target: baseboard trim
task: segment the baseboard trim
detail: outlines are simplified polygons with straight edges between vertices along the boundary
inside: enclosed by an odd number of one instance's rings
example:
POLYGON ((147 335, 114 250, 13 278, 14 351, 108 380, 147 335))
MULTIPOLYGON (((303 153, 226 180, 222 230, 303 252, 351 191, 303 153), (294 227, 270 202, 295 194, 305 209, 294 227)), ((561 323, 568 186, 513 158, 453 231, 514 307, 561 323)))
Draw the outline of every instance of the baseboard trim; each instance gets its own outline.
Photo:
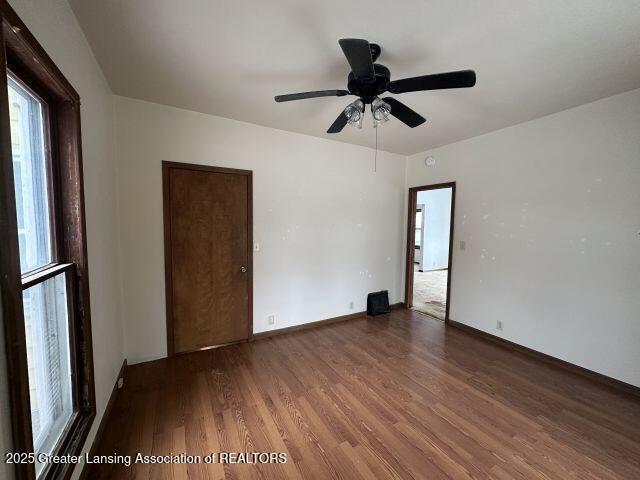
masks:
MULTIPOLYGON (((354 319, 366 317, 367 315, 366 311, 361 311, 350 314, 343 315, 326 319, 288 327, 253 334, 250 341, 254 341, 280 335, 309 329, 354 319)), ((391 310, 405 308, 404 302, 399 302, 390 306, 391 310)))
MULTIPOLYGON (((105 428, 109 421, 119 389, 118 388, 118 383, 121 378, 124 380, 127 367, 127 359, 125 359, 118 374, 112 391, 103 415, 89 451, 88 454, 92 457, 96 454, 96 450, 100 444, 105 428)), ((86 462, 78 479, 83 480, 87 480, 88 476, 88 470, 86 462)))
POLYGON ((518 352, 564 370, 574 373, 591 380, 614 389, 624 394, 640 398, 640 388, 622 381, 616 379, 557 358, 518 344, 497 336, 462 323, 450 319, 446 322, 446 326, 450 326, 470 334, 475 335, 509 350, 518 352))

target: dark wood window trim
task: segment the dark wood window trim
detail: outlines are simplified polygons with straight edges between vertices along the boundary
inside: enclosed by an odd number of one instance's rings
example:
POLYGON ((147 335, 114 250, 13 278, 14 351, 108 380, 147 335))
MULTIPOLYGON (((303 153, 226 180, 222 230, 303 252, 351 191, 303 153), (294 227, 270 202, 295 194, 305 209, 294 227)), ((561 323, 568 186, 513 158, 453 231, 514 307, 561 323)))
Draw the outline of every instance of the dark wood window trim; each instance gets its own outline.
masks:
MULTIPOLYGON (((71 324, 69 333, 72 345, 72 368, 74 372, 75 397, 74 401, 75 411, 53 453, 76 455, 80 453, 95 416, 95 398, 84 205, 80 120, 80 97, 5 0, 0 0, 1 27, 0 32, 0 67, 2 79, 0 83, 0 241, 2 252, 0 259, 0 287, 4 325, 12 422, 14 452, 33 452, 22 290, 56 274, 65 272, 67 279, 71 324), (55 212, 53 242, 55 263, 21 278, 19 255, 7 85, 7 76, 9 72, 29 87, 47 106, 48 147, 52 156, 49 177, 52 184, 52 208, 55 212)), ((51 465, 46 466, 39 478, 68 479, 75 465, 51 465)), ((35 479, 35 466, 31 464, 15 465, 17 479, 35 479)))

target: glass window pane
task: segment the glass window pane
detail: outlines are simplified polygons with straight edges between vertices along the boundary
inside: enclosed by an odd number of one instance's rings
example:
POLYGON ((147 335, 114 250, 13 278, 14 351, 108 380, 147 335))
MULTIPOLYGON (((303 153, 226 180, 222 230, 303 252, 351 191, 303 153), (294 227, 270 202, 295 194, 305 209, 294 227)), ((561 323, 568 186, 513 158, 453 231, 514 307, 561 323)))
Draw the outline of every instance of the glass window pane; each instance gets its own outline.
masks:
MULTIPOLYGON (((43 282, 27 289, 23 293, 28 369, 32 423, 32 429, 35 453, 50 453, 68 422, 73 412, 73 408, 70 357, 69 326, 67 304, 66 274, 62 273, 43 282)), ((37 474, 44 466, 36 463, 37 474)))
POLYGON ((416 219, 415 224, 417 228, 420 228, 422 225, 422 212, 423 211, 419 210, 417 211, 416 212, 416 219))
POLYGON ((49 213, 49 199, 43 125, 43 108, 42 103, 16 82, 9 77, 8 82, 12 151, 20 256, 22 274, 52 262, 51 235, 49 213))

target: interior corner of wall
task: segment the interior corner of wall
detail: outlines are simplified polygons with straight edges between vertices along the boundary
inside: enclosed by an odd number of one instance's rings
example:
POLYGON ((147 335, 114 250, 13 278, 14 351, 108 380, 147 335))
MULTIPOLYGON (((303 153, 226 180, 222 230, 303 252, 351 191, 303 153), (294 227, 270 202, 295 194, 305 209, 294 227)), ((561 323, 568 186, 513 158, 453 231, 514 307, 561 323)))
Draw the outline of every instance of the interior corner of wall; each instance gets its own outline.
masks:
POLYGON ((411 156, 405 154, 404 159, 404 179, 405 191, 408 187, 408 171, 409 163, 411 156))

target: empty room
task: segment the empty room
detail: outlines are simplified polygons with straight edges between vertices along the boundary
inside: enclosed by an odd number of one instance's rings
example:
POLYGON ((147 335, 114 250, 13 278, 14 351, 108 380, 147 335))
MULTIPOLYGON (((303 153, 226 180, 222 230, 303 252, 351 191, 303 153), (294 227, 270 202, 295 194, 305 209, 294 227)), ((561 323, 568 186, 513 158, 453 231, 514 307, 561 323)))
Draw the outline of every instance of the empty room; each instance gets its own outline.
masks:
POLYGON ((106 0, 0 0, 0 444, 2 480, 466 479, 635 480, 640 478, 640 4, 637 0, 338 1, 106 0))

